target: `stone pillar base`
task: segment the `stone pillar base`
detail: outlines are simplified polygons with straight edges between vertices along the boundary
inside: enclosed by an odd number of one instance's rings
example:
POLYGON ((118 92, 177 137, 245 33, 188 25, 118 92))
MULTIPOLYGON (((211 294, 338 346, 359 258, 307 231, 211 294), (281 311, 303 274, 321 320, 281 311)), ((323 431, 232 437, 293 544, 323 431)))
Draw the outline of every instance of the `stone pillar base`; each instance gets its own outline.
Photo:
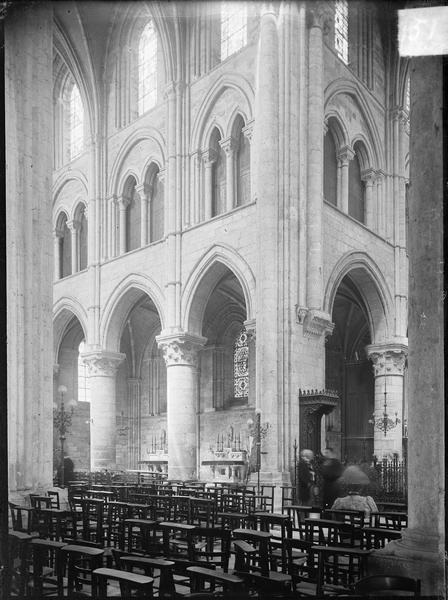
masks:
POLYGON ((433 545, 429 546, 427 538, 423 532, 412 530, 404 530, 402 539, 390 542, 383 549, 375 550, 369 558, 368 567, 369 575, 379 574, 386 575, 399 575, 421 580, 422 584, 421 596, 445 597, 446 568, 444 550, 437 551, 433 545))

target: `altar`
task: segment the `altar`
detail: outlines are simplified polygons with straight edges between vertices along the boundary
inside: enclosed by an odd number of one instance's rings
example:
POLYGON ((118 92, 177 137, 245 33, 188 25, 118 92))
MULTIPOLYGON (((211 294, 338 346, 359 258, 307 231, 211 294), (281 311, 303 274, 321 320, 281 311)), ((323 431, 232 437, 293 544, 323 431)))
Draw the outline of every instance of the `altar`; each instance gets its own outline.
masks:
POLYGON ((210 477, 212 481, 219 483, 244 483, 247 471, 247 452, 244 450, 235 451, 230 448, 224 448, 223 450, 214 452, 214 458, 201 461, 202 466, 209 466, 210 470, 210 477))

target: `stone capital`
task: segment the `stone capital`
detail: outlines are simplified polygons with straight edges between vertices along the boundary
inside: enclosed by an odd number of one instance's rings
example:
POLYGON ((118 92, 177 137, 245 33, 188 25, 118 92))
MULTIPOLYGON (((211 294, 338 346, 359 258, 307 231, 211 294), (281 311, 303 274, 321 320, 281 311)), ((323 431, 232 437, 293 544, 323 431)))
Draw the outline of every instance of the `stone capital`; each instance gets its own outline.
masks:
POLYGON ((256 342, 256 319, 249 319, 251 320, 247 320, 243 323, 246 330, 246 332, 250 341, 256 342))
POLYGON ((251 144, 253 138, 254 124, 254 120, 253 120, 249 122, 248 122, 246 126, 242 128, 243 135, 248 139, 251 144))
POLYGON ((79 230, 81 224, 80 221, 76 220, 70 220, 72 221, 67 221, 67 226, 69 230, 73 233, 79 230))
POLYGON ((158 178, 159 182, 164 183, 166 175, 166 170, 164 169, 160 169, 158 173, 158 178))
POLYGON ((331 316, 327 313, 319 309, 307 308, 303 320, 303 334, 307 337, 319 338, 323 335, 325 337, 333 332, 334 324, 331 320, 331 316))
POLYGON ((307 24, 308 28, 317 27, 323 30, 324 33, 327 33, 329 26, 329 15, 326 9, 324 2, 318 1, 320 0, 316 0, 308 5, 307 18, 307 24))
POLYGON ((233 155, 233 154, 238 148, 238 141, 234 139, 231 135, 229 137, 223 140, 219 141, 219 144, 223 149, 228 157, 233 155))
POLYGON ((124 210, 129 206, 130 202, 130 198, 126 196, 122 195, 117 198, 117 200, 120 210, 124 210))
POLYGON ((61 238, 64 236, 64 232, 63 228, 59 227, 55 227, 53 230, 53 235, 55 239, 60 238, 61 238))
POLYGON ((373 185, 377 177, 377 175, 374 169, 369 168, 363 171, 362 170, 361 177, 362 181, 363 181, 368 185, 373 185))
POLYGON ((167 367, 183 365, 197 368, 198 364, 198 353, 208 340, 204 337, 183 332, 165 334, 162 332, 156 339, 158 347, 162 349, 163 356, 167 367))
POLYGON ((86 352, 81 354, 81 359, 88 369, 89 376, 96 376, 113 377, 116 373, 118 367, 126 357, 125 354, 107 351, 103 351, 99 350, 99 351, 86 352))
POLYGON ((210 148, 206 150, 205 150, 201 153, 201 157, 206 167, 207 166, 211 166, 217 159, 217 155, 216 151, 210 148))
POLYGON ((145 199, 147 200, 151 192, 151 186, 145 183, 141 184, 140 184, 135 187, 135 191, 138 193, 141 199, 145 199))
POLYGON ((403 375, 408 352, 408 348, 406 344, 398 343, 391 343, 387 344, 371 344, 366 347, 367 354, 373 364, 375 377, 387 375, 403 375))
POLYGON ((112 205, 117 202, 117 198, 116 194, 110 194, 106 199, 107 202, 112 204, 112 205))
POLYGON ((355 153, 351 147, 347 146, 342 146, 344 147, 341 147, 337 157, 341 162, 342 163, 348 164, 350 160, 354 159, 355 153))
POLYGON ((165 87, 164 93, 164 97, 169 100, 174 100, 175 98, 176 90, 176 86, 175 82, 171 81, 165 87))

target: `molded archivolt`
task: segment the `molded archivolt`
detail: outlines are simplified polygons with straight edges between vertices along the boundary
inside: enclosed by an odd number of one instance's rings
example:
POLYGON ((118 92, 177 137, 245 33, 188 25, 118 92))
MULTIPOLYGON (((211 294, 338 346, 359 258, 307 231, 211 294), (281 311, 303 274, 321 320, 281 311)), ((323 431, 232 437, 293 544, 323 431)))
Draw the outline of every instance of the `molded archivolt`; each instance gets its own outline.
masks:
POLYGON ((331 315, 336 294, 343 278, 348 274, 356 285, 363 299, 368 312, 368 317, 372 343, 386 342, 392 334, 392 326, 394 317, 393 300, 390 291, 383 275, 377 264, 365 252, 350 252, 343 255, 334 268, 328 280, 325 291, 323 310, 331 315))
POLYGON ((62 173, 54 183, 53 186, 53 213, 59 212, 63 206, 70 215, 74 197, 81 198, 87 207, 88 201, 88 189, 87 180, 83 173, 77 170, 73 170, 68 173, 62 173))
MULTIPOLYGON (((325 91, 325 115, 331 115, 331 111, 333 111, 332 102, 337 95, 344 94, 351 96, 354 102, 356 102, 360 111, 366 122, 368 130, 367 132, 359 132, 350 143, 352 147, 355 142, 362 139, 367 149, 371 163, 369 166, 378 169, 385 169, 385 159, 383 147, 376 122, 368 102, 359 83, 342 78, 330 82, 325 91)), ((343 119, 339 116, 339 124, 344 123, 343 119)))
POLYGON ((331 107, 325 116, 325 120, 327 123, 328 129, 333 136, 337 150, 349 144, 349 135, 347 129, 343 120, 339 112, 333 107, 331 107))
POLYGON ((241 114, 246 125, 253 119, 254 91, 247 79, 237 74, 222 74, 208 91, 203 100, 201 105, 198 110, 196 116, 192 129, 190 151, 194 152, 203 147, 204 141, 211 132, 214 126, 218 126, 218 123, 214 123, 209 120, 210 114, 217 101, 228 88, 236 90, 241 100, 228 119, 223 123, 219 123, 219 127, 223 135, 223 139, 230 135, 232 126, 237 113, 241 114))
POLYGON ((163 310, 165 303, 165 298, 159 286, 149 277, 136 274, 130 274, 117 285, 110 295, 104 307, 101 318, 100 327, 100 339, 102 348, 112 351, 120 352, 120 341, 123 328, 130 311, 143 294, 147 295, 153 302, 158 312, 162 329, 165 323, 165 316, 163 310))
POLYGON ((198 262, 187 280, 182 297, 182 326, 184 330, 197 335, 202 335, 203 318, 208 300, 216 285, 228 269, 234 273, 243 290, 246 308, 247 320, 255 318, 255 299, 256 285, 254 276, 247 262, 236 252, 232 248, 222 245, 212 247, 198 262))
POLYGON ((165 141, 162 135, 155 129, 150 127, 146 127, 133 131, 122 145, 119 152, 116 157, 111 170, 109 179, 110 183, 108 191, 108 195, 120 195, 123 184, 129 174, 132 174, 136 180, 137 184, 141 183, 145 180, 146 170, 152 161, 159 165, 165 165, 165 141), (155 152, 147 159, 137 173, 135 166, 126 165, 127 158, 134 148, 140 141, 151 141, 155 147, 155 152))
POLYGON ((61 344, 67 327, 75 317, 79 322, 83 331, 86 344, 89 341, 87 336, 88 326, 87 328, 88 318, 87 313, 83 306, 75 298, 66 296, 59 299, 55 304, 53 308, 53 340, 54 362, 56 365, 58 361, 59 349, 61 344))

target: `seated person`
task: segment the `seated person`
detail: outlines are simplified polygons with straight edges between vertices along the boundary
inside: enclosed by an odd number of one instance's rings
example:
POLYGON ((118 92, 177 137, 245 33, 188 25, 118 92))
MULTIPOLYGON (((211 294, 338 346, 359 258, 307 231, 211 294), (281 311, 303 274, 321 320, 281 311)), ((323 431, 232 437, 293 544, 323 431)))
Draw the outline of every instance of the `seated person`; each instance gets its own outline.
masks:
POLYGON ((330 509, 339 510, 351 510, 364 511, 365 518, 365 522, 368 522, 372 512, 378 512, 377 506, 373 498, 370 496, 365 495, 363 486, 359 486, 351 485, 346 496, 337 498, 330 509))

